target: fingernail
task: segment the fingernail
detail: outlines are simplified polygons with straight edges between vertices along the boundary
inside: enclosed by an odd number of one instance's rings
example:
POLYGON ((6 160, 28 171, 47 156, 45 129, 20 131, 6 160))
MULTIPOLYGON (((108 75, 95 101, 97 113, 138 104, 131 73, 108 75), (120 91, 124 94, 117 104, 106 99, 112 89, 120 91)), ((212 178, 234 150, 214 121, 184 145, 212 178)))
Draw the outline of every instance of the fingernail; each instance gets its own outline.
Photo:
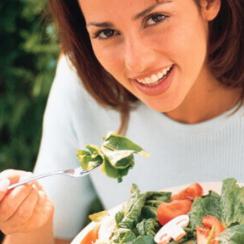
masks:
POLYGON ((9 186, 10 182, 8 179, 4 179, 0 180, 0 191, 6 191, 8 186, 9 186))

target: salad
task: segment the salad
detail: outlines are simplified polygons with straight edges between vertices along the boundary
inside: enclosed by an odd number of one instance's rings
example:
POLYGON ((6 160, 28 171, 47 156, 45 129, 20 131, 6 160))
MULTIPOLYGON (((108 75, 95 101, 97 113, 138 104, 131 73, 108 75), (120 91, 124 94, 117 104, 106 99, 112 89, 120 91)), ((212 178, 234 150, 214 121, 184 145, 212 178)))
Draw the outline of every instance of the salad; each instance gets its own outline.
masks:
POLYGON ((98 244, 165 244, 169 243, 174 244, 180 243, 189 244, 244 244, 244 187, 239 186, 235 178, 228 178, 223 181, 221 194, 211 191, 204 195, 202 186, 197 183, 190 185, 176 194, 170 192, 160 191, 152 191, 141 193, 137 186, 134 184, 131 189, 131 196, 129 200, 120 206, 120 209, 113 214, 111 212, 105 211, 92 215, 91 219, 96 222, 96 227, 86 234, 80 244, 89 244, 93 243, 98 244))
POLYGON ((140 154, 147 157, 147 153, 138 145, 126 137, 118 135, 114 133, 109 133, 103 140, 102 145, 99 147, 95 145, 87 145, 85 150, 77 150, 77 156, 82 168, 85 170, 89 170, 100 165, 103 173, 110 177, 115 178, 121 183, 123 177, 127 175, 129 170, 133 168, 135 162, 134 157, 135 154, 140 154))

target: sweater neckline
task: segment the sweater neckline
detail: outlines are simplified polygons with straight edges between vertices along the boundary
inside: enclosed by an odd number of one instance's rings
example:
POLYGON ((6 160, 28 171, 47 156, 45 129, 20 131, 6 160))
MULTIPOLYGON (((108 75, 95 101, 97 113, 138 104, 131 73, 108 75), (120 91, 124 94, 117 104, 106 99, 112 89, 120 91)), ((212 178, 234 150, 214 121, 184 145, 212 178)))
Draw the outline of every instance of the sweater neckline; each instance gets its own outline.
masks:
POLYGON ((156 111, 153 111, 158 120, 169 132, 170 133, 172 133, 172 129, 174 132, 189 133, 202 133, 211 131, 209 130, 214 130, 214 131, 218 130, 222 128, 227 124, 234 120, 238 117, 243 116, 244 119, 244 110, 243 105, 237 104, 239 105, 236 105, 227 111, 217 116, 205 121, 194 124, 181 123, 172 119, 163 113, 160 113, 156 111))

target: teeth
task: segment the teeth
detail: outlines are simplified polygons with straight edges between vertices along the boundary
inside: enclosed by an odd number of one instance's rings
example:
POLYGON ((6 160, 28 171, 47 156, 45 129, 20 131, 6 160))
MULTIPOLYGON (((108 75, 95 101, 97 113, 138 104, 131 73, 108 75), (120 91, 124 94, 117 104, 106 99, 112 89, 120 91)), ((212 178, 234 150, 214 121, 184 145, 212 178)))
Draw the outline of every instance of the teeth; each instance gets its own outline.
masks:
POLYGON ((159 72, 156 73, 148 77, 141 79, 137 79, 138 82, 144 84, 152 84, 156 83, 167 75, 167 73, 168 73, 172 66, 168 66, 168 67, 159 72))
POLYGON ((155 74, 151 76, 151 80, 154 82, 156 82, 158 79, 158 74, 155 75, 155 74))

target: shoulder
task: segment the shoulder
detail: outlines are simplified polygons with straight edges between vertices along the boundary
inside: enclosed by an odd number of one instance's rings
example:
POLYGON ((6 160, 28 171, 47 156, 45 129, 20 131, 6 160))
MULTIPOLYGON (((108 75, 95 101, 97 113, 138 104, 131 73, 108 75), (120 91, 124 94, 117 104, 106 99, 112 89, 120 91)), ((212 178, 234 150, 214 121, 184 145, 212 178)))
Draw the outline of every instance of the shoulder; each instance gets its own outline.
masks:
POLYGON ((75 69, 68 58, 63 56, 59 59, 54 80, 51 88, 45 113, 44 122, 54 120, 63 125, 64 128, 72 127, 79 135, 84 137, 84 133, 88 130, 90 134, 92 129, 95 133, 99 128, 104 134, 104 131, 111 127, 117 129, 119 122, 119 115, 116 111, 104 107, 97 103, 93 97, 86 91, 75 69))
POLYGON ((47 108, 53 108, 55 111, 62 110, 66 115, 69 114, 79 113, 80 114, 88 110, 89 110, 89 113, 94 113, 98 110, 104 110, 104 108, 98 104, 95 100, 86 90, 83 85, 81 80, 78 75, 74 67, 66 56, 62 55, 59 60, 57 66, 56 71, 51 89, 49 95, 48 101, 47 108))
POLYGON ((79 97, 88 96, 77 73, 75 69, 68 58, 66 56, 62 55, 58 61, 58 62, 54 79, 50 93, 51 93, 51 95, 59 96, 63 96, 64 100, 67 101, 78 96, 79 97))

